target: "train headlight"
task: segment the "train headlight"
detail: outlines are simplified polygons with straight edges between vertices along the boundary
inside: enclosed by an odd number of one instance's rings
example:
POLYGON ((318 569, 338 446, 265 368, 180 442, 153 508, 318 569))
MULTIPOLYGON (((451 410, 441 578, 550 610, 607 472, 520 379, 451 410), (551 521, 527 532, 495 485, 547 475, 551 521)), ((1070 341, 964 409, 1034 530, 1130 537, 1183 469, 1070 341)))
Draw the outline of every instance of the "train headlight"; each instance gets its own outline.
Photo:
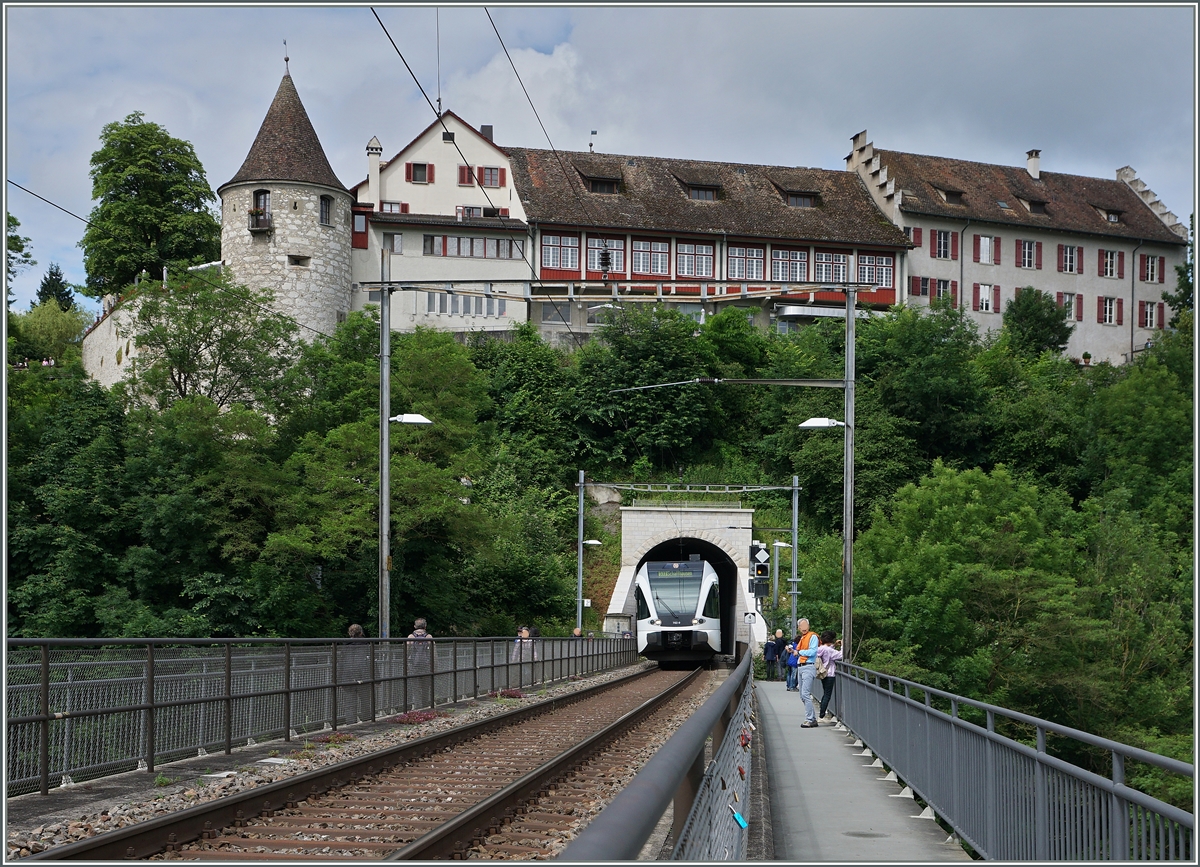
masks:
POLYGON ((692 624, 695 625, 699 624, 700 622, 698 619, 694 618, 692 620, 692 624))

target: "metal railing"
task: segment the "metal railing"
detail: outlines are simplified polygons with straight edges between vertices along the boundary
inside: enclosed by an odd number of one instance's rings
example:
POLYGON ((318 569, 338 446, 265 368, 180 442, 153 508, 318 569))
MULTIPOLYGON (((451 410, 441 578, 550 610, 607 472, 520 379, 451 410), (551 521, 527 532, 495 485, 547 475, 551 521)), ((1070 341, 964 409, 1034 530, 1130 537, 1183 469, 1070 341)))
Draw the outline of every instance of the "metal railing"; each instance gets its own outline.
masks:
POLYGON ((141 768, 152 772, 157 764, 261 740, 293 738, 338 726, 514 689, 538 686, 637 662, 636 640, 616 638, 587 639, 544 638, 523 642, 507 638, 392 640, 170 639, 9 639, 6 665, 7 797, 34 791, 48 794, 51 779, 63 784, 141 768))
POLYGON ((1125 785, 1126 759, 1145 763, 1193 779, 1194 766, 1064 726, 839 661, 836 700, 841 721, 983 858, 1007 860, 1194 860, 1192 814, 1125 785), (1047 734, 1111 753, 1111 779, 1081 768, 1047 753, 1047 734), (1033 728, 1036 734, 1034 747, 996 733, 996 717, 1033 728), (972 708, 983 724, 962 718, 960 710, 972 708), (932 706, 933 699, 949 705, 948 713, 932 706), (914 690, 922 694, 923 700, 912 699, 914 690))
POLYGON ((576 838, 556 860, 586 862, 636 860, 669 805, 674 804, 673 838, 684 846, 682 853, 677 844, 675 859, 745 860, 746 835, 732 812, 744 812, 749 778, 749 711, 753 687, 751 654, 747 651, 726 682, 660 747, 634 778, 576 838), (706 742, 712 736, 714 762, 705 772, 706 742), (745 779, 737 771, 737 765, 743 767, 745 779), (726 765, 732 767, 732 779, 726 765))

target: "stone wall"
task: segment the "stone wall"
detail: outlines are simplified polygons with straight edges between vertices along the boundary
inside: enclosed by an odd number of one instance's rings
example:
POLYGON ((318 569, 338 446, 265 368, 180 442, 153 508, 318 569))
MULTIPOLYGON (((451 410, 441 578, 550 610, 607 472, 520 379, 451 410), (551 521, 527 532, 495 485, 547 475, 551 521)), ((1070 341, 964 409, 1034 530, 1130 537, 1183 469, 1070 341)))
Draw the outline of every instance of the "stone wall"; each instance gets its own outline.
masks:
POLYGON ((291 184, 267 181, 234 185, 222 190, 222 257, 232 271, 235 281, 253 289, 270 288, 275 292, 275 308, 302 323, 300 338, 312 341, 315 331, 330 335, 351 308, 351 200, 347 193, 315 185, 291 184), (272 229, 250 232, 248 211, 253 205, 254 192, 265 189, 270 191, 272 229), (320 223, 320 199, 324 194, 332 199, 330 224, 320 223))
POLYGON ((137 355, 137 348, 133 342, 131 326, 136 312, 133 302, 126 302, 111 310, 86 333, 82 343, 82 361, 85 371, 104 388, 108 388, 122 380, 130 371, 132 358, 137 355))

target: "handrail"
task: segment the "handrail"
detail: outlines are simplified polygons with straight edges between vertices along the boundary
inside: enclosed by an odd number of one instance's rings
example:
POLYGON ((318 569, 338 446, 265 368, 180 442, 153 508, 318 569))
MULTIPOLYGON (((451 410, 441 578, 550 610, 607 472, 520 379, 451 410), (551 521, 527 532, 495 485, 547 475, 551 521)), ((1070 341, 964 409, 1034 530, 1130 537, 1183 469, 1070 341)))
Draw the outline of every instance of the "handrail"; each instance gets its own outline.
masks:
MULTIPOLYGON (((1064 725, 984 702, 957 695, 906 679, 847 663, 838 662, 838 672, 845 671, 875 688, 884 689, 878 682, 879 678, 922 690, 927 695, 936 695, 961 705, 966 705, 1077 740, 1087 744, 1124 755, 1128 758, 1165 769, 1181 775, 1194 778, 1194 765, 1185 762, 1128 745, 1064 725), (869 679, 872 675, 877 679, 874 684, 869 679)), ((954 718, 971 725, 975 724, 954 714, 954 718)), ((903 698, 915 702, 909 695, 905 694, 903 698)))
MULTIPOLYGON (((696 711, 679 728, 639 771, 634 778, 606 808, 586 827, 557 859, 561 861, 588 862, 635 860, 698 758, 703 758, 706 741, 749 683, 752 655, 747 652, 724 684, 696 711)), ((714 741, 714 753, 720 745, 714 741)))

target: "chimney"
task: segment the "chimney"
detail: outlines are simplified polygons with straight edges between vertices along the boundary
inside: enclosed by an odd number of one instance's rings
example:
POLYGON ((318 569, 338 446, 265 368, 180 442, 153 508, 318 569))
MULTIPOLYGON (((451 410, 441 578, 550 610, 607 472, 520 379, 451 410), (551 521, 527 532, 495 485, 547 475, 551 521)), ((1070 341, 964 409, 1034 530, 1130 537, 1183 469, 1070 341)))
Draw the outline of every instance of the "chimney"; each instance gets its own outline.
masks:
POLYGON ((1040 149, 1027 150, 1027 170, 1030 176, 1034 179, 1039 179, 1040 175, 1040 149))
POLYGON ((493 140, 493 125, 482 125, 480 129, 481 135, 491 143, 493 140))
POLYGON ((372 203, 375 211, 380 211, 380 159, 382 152, 382 148, 377 138, 373 136, 366 148, 368 156, 368 187, 367 194, 369 199, 372 203))

